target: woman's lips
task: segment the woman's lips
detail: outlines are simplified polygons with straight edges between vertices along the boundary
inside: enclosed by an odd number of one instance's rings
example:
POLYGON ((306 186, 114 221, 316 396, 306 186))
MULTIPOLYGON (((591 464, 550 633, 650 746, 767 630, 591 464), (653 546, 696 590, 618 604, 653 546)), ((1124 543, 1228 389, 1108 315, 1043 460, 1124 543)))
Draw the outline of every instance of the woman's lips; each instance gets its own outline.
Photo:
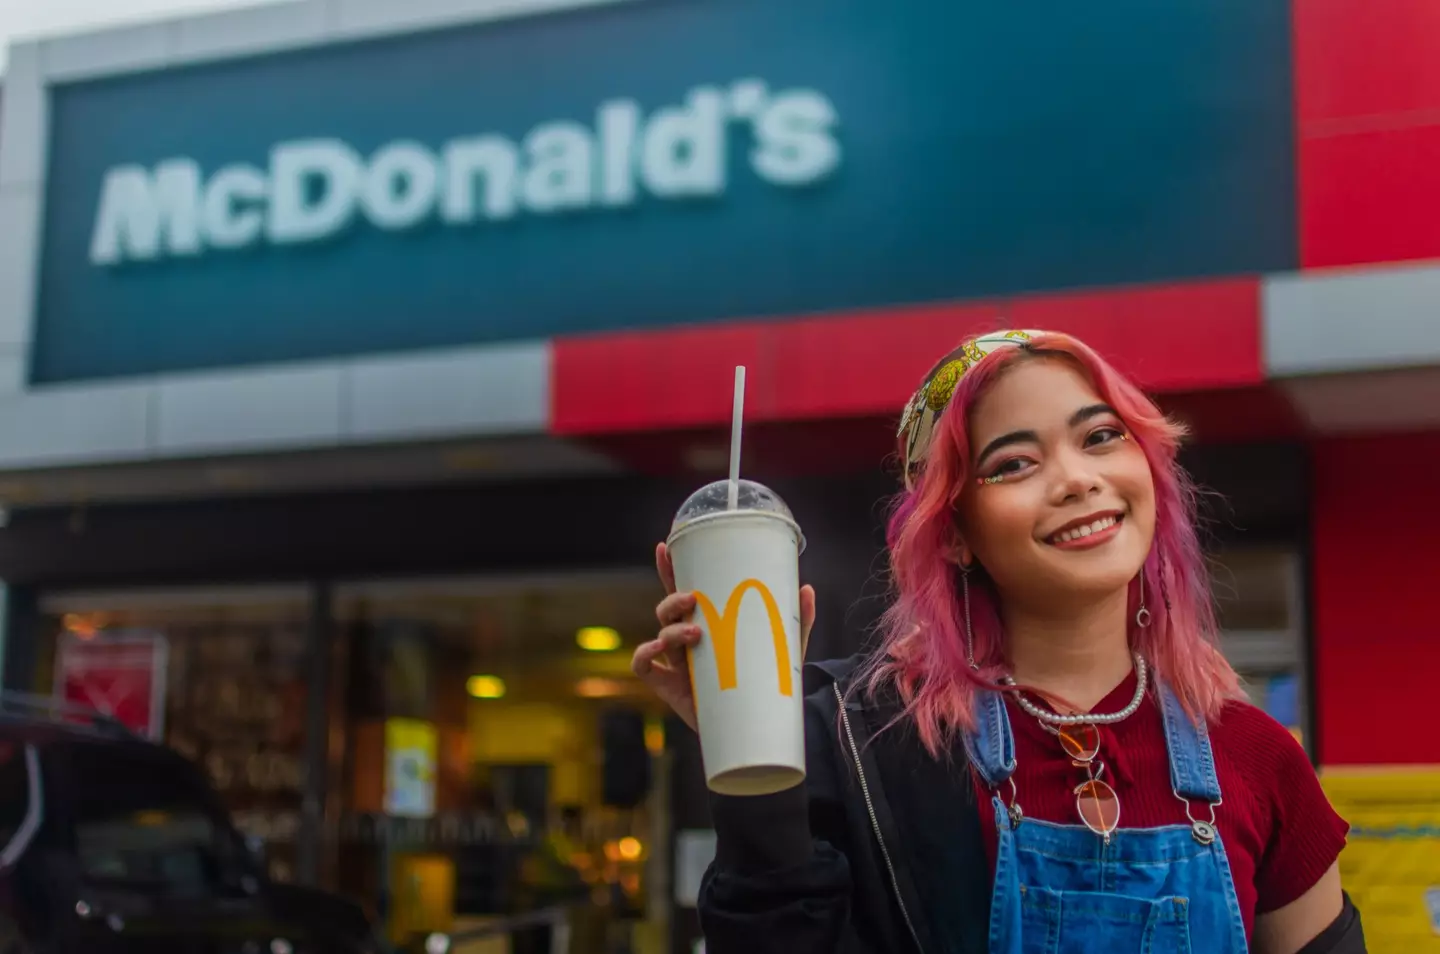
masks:
POLYGON ((1102 545, 1115 537, 1123 524, 1123 515, 1111 514, 1096 519, 1080 526, 1068 528, 1051 536, 1046 542, 1055 547, 1068 550, 1088 549, 1102 545))

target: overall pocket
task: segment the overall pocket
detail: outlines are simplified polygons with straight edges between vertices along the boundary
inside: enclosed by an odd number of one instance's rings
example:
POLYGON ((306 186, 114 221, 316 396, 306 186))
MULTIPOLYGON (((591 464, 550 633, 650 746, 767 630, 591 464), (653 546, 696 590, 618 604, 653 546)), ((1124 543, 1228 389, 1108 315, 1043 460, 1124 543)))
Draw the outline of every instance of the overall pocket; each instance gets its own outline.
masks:
POLYGON ((1021 889, 1022 953, 1027 954, 1090 954, 1102 951, 1108 954, 1191 954, 1188 900, 1182 897, 1142 898, 1106 893, 1056 890, 1026 886, 1021 889))

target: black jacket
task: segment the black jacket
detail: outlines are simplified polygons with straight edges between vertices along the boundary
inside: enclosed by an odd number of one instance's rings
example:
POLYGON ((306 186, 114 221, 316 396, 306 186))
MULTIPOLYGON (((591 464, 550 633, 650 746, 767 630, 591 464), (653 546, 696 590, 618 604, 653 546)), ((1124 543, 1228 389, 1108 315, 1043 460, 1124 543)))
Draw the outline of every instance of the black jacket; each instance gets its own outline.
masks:
POLYGON ((929 757, 906 722, 880 732, 900 711, 895 699, 860 700, 861 693, 846 694, 861 657, 807 665, 804 672, 807 763, 806 784, 770 797, 712 797, 718 854, 702 884, 699 905, 708 954, 861 954, 941 950, 932 919, 939 915, 945 922, 938 927, 961 954, 985 954, 988 931, 990 883, 974 798, 958 801, 955 794, 971 792, 963 752, 947 765, 929 757), (893 779, 906 779, 905 786, 886 786, 893 779), (925 884, 916 884, 917 869, 925 873, 925 884), (842 719, 839 702, 842 695, 848 703, 842 719))
MULTIPOLYGON (((897 699, 849 692, 861 657, 806 665, 804 674, 807 775, 805 785, 768 797, 711 797, 718 852, 702 883, 698 907, 708 954, 888 954, 947 951, 986 954, 992 881, 966 761, 960 746, 947 761, 930 757, 907 722, 891 724, 901 711, 897 699)), ((1343 915, 1300 954, 1365 954, 1358 915, 1347 896, 1343 915)))

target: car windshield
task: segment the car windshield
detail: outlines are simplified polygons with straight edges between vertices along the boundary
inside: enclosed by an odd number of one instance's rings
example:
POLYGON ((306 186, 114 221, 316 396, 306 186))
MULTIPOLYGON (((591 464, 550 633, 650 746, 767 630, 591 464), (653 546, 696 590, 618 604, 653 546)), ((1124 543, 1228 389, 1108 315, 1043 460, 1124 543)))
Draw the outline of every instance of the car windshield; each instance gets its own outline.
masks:
POLYGON ((66 757, 67 793, 81 875, 91 881, 122 882, 170 896, 210 896, 233 892, 248 873, 239 836, 216 811, 197 774, 169 757, 92 745, 74 746, 66 757))

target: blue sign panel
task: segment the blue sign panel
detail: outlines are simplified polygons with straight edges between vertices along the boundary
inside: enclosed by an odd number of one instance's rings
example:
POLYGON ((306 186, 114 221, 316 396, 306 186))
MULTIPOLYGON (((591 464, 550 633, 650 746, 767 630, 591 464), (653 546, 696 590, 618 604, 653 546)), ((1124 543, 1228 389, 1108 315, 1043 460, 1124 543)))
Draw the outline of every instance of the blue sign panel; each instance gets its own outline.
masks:
POLYGON ((1005 4, 926 0, 642 0, 634 3, 63 86, 52 95, 50 162, 32 379, 48 382, 434 347, 580 332, 986 296, 998 293, 1282 269, 1296 265, 1288 7, 1280 0, 1119 0, 1102 6, 1055 2, 1005 4))

